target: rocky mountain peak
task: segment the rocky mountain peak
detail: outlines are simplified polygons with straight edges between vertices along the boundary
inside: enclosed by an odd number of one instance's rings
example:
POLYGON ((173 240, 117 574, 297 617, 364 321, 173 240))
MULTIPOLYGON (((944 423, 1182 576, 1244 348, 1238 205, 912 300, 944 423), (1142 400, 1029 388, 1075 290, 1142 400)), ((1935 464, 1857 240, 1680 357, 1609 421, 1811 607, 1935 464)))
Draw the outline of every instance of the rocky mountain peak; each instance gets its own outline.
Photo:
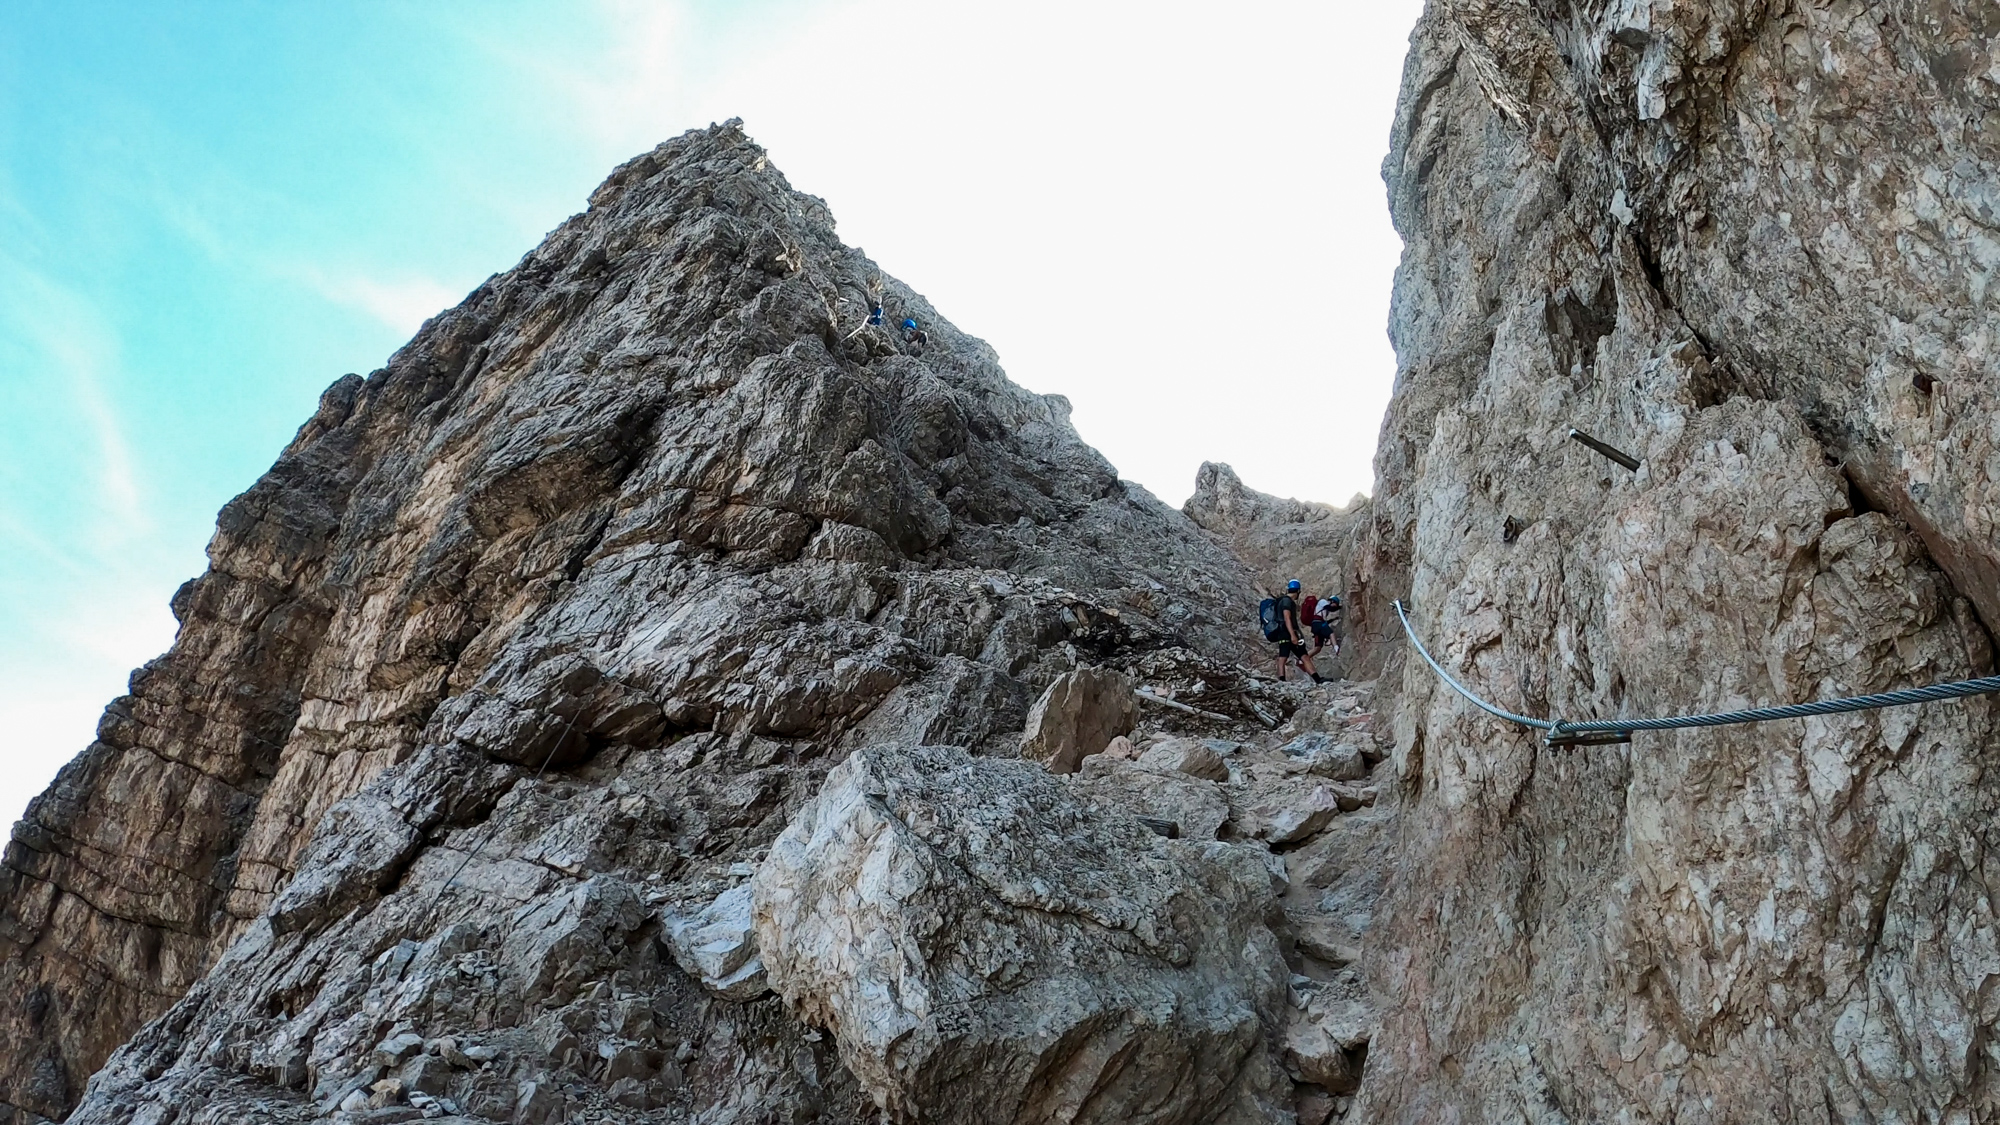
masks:
MULTIPOLYGON (((1130 1050, 1230 1060, 1147 1119, 1194 1120, 1229 1106, 1288 1103, 1290 1085, 1264 1027, 1279 1018, 1288 977, 1263 905, 1273 894, 1263 846, 1218 844, 1228 802, 1217 782, 1121 761, 1111 775, 1066 779, 1020 756, 1025 727, 1067 769, 1117 742, 1135 756, 1178 732, 1263 737, 1302 701, 1244 670, 1255 585, 1229 546, 1118 476, 1069 426, 1067 401, 1012 385, 991 351, 836 236, 825 204, 794 191, 734 122, 682 136, 623 166, 536 250, 427 324, 380 372, 337 380, 271 471, 221 512, 208 572, 175 595, 180 636, 109 709, 98 739, 31 808, 7 853, 0 1029, 27 1048, 0 1065, 1 1096, 17 1119, 125 1120, 199 1102, 226 1118, 449 1112, 503 1121, 694 1112, 709 1120, 924 1113, 975 1088, 997 1106, 1103 1101, 1097 1120, 1155 1103, 1157 1072, 1117 1062, 1130 1050), (840 886, 883 862, 924 868, 936 899, 899 954, 937 977, 876 1015, 874 937, 859 948, 840 886), (1071 975, 1039 986, 1049 1010, 990 1017, 975 1034, 935 1005, 1006 1004, 1052 957, 1148 981, 1142 1023, 1119 1033, 1138 999, 1071 975), (1094 859, 1066 866, 1041 850, 1090 840, 1094 859), (923 1022, 926 1056, 883 1028, 923 1022), (792 875, 745 882, 779 848, 792 875), (1067 1055, 1087 1040, 1108 1053, 1092 1072, 1067 1055), (990 1056, 1013 1078, 953 1076, 990 1056), (1051 1090, 1033 1075, 1060 1063, 1075 1075, 1051 1090)), ((897 875, 874 910, 916 909, 897 875)), ((1306 783, 1265 780, 1251 787, 1268 804, 1306 783)))

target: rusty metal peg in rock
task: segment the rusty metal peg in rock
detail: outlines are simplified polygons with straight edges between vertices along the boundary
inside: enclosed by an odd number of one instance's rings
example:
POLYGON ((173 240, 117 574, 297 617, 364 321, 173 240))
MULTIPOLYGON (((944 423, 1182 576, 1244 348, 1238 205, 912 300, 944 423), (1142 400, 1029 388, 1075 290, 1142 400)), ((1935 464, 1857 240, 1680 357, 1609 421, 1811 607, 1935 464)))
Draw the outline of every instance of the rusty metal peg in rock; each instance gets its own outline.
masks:
POLYGON ((1636 472, 1640 466, 1639 460, 1575 428, 1570 428, 1567 434, 1569 439, 1576 441, 1629 470, 1636 472))

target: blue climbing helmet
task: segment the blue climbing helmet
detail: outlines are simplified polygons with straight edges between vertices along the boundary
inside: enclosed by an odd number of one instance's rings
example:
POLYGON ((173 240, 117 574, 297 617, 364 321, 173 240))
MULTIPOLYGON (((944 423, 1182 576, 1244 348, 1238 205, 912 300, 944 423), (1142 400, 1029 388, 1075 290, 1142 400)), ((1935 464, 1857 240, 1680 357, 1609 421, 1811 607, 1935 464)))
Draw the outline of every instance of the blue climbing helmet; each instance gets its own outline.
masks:
POLYGON ((1297 593, 1301 588, 1301 583, 1298 579, 1293 579, 1288 582, 1287 588, 1288 593, 1297 593))
POLYGON ((916 321, 912 318, 907 318, 902 322, 902 327, 906 330, 915 330, 918 326, 916 321))

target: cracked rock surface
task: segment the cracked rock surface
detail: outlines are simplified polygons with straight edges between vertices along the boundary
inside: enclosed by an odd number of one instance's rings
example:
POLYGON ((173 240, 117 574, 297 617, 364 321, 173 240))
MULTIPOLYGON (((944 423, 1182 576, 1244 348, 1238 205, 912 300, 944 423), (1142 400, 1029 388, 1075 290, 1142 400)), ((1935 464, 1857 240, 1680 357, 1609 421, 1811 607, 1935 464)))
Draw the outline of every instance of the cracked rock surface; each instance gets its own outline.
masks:
MULTIPOLYGON (((1356 566, 1374 587, 1410 592, 1423 638, 1451 672, 1511 709, 1569 719, 1680 714, 1857 694, 1989 673, 1996 613, 1994 495, 1996 196, 2000 173, 2000 19, 1986 3, 1433 1, 1414 35, 1385 174, 1405 251, 1391 312, 1400 376, 1378 454, 1371 534, 1356 566), (1564 438, 1573 426, 1637 457, 1636 473, 1564 438)), ((1385 1003, 1354 1112, 1371 1121, 1701 1122, 1970 1121, 2000 1117, 1993 986, 2000 959, 1988 837, 2000 799, 1987 759, 1997 734, 1987 699, 1755 726, 1636 735, 1631 745, 1558 750, 1470 708, 1410 658, 1396 676, 1389 778, 1402 832, 1375 929, 1374 985, 1385 1003)))
POLYGON ((1278 940, 1266 923, 1272 875, 1260 847, 1161 838, 1115 802, 1116 789, 1073 787, 1035 762, 972 758, 956 748, 865 749, 850 755, 776 843, 755 879, 757 932, 775 988, 810 1022, 830 1028, 850 1069, 898 1119, 972 1123, 1034 1121, 1177 1123, 1269 1120, 1286 1083, 1264 1042, 1283 1005, 1287 975, 1278 940))

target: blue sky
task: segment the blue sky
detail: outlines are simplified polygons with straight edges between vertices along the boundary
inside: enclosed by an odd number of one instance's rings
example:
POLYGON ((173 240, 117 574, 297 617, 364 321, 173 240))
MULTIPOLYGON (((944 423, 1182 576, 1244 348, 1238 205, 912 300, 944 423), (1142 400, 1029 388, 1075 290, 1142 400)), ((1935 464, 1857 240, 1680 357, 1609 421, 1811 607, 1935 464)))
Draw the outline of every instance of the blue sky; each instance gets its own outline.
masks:
POLYGON ((917 3, 912 0, 236 3, 13 0, 0 8, 0 741, 0 816, 8 821, 77 749, 128 672, 172 641, 167 596, 200 569, 216 509, 263 472, 333 378, 375 368, 428 316, 519 259, 619 162, 684 129, 739 115, 798 187, 829 199, 845 236, 997 349, 1017 382, 1072 397, 1080 430, 1127 474, 1177 504, 1201 459, 1230 460, 1256 488, 1335 502, 1369 486, 1368 460, 1394 366, 1381 332, 1397 244, 1377 177, 1414 0, 1329 9, 1324 3, 917 3), (1270 442, 1258 422, 1275 400, 1326 412, 1297 442, 1270 442))

